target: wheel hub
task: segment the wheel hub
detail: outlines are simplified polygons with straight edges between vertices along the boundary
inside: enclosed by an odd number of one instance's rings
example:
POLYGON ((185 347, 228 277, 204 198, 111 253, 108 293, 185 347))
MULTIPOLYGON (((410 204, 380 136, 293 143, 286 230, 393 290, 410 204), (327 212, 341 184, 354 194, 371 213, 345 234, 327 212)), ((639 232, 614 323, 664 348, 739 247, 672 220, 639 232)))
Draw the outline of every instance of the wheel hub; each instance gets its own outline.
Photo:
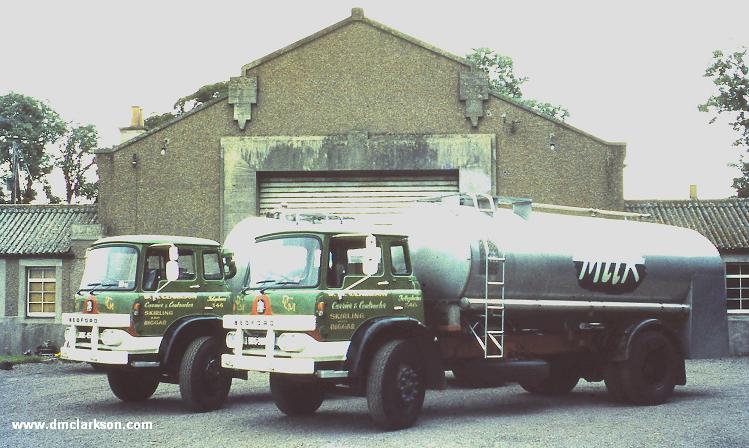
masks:
POLYGON ((420 382, 418 373, 410 366, 401 366, 398 373, 397 382, 399 392, 402 400, 405 404, 409 404, 417 400, 420 387, 420 382))

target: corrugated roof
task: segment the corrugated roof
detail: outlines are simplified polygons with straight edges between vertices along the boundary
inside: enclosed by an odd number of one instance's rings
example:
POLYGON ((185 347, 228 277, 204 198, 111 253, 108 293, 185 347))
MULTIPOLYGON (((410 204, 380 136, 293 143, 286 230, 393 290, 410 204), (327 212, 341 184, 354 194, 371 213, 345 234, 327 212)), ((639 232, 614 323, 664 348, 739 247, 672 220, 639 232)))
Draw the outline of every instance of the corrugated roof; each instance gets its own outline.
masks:
POLYGON ((709 239, 719 249, 726 250, 749 249, 749 199, 727 199, 723 200, 659 200, 625 201, 625 209, 630 212, 650 214, 654 222, 690 228, 699 232, 709 239))
POLYGON ((0 205, 0 255, 19 255, 66 254, 70 249, 70 228, 72 224, 98 224, 96 205, 0 205))

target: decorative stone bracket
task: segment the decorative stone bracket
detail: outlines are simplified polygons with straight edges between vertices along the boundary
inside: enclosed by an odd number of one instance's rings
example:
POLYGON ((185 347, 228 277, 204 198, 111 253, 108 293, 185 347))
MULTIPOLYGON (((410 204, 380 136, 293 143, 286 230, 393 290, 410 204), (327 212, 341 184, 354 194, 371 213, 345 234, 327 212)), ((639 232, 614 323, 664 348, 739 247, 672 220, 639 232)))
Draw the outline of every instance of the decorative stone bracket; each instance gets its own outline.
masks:
POLYGON ((489 91, 488 75, 482 72, 460 72, 460 88, 459 97, 461 101, 465 101, 465 109, 464 116, 470 120, 473 127, 477 127, 479 117, 484 117, 483 101, 487 100, 489 91))
POLYGON ((244 131, 246 122, 251 120, 251 105, 257 103, 257 77, 250 77, 240 76, 230 78, 228 89, 229 93, 228 103, 234 105, 234 118, 237 122, 240 129, 244 131))

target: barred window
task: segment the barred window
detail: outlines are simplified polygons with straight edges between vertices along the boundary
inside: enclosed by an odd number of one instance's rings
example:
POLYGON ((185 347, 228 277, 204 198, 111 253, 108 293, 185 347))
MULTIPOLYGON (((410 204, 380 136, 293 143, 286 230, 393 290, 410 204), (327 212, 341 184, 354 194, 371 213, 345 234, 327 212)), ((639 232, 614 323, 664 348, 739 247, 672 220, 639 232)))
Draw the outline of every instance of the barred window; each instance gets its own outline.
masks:
POLYGON ((27 269, 27 316, 34 317, 55 317, 56 279, 56 267, 31 267, 27 269))
POLYGON ((745 312, 749 313, 749 263, 726 263, 726 279, 727 307, 730 312, 745 312))

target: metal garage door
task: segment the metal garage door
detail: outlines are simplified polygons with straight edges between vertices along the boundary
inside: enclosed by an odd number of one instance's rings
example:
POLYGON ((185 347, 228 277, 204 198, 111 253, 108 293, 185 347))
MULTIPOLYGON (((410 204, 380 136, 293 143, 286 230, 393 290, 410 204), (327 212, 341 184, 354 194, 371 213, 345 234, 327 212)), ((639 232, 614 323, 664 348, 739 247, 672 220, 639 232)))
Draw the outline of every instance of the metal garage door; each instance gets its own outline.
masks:
POLYGON ((316 173, 312 175, 308 173, 276 173, 259 176, 259 210, 261 214, 279 207, 284 203, 291 209, 300 209, 342 214, 361 215, 390 214, 420 198, 449 194, 458 192, 458 170, 444 170, 439 171, 386 173, 376 172, 316 173))

